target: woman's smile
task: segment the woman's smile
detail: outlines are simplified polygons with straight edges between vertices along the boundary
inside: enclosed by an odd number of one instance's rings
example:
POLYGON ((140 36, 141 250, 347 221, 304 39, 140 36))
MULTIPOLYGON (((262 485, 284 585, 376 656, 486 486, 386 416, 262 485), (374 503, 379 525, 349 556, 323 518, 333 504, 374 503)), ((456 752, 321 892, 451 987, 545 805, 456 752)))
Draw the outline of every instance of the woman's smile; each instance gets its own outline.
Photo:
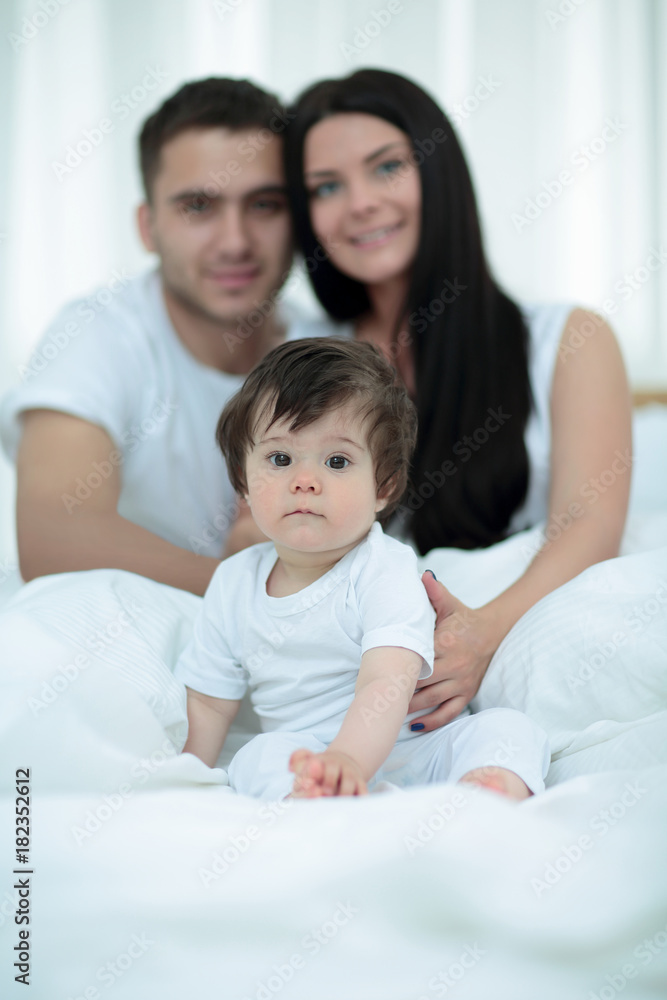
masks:
POLYGON ((369 231, 350 237, 350 242, 355 246, 365 248, 385 245, 402 227, 403 223, 398 223, 369 231))
POLYGON ((409 275, 417 252, 421 229, 421 181, 409 136, 386 120, 363 113, 339 113, 326 117, 309 130, 304 146, 304 174, 310 197, 310 211, 313 228, 322 246, 327 247, 330 260, 343 273, 369 286, 381 286, 409 275))

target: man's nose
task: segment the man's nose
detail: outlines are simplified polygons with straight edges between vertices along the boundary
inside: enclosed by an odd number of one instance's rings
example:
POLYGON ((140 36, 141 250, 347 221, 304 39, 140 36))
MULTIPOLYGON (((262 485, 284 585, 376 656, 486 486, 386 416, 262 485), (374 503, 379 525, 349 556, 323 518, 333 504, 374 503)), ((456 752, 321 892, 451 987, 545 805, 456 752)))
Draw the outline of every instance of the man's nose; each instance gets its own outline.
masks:
POLYGON ((228 205, 220 215, 215 234, 216 249, 224 255, 237 258, 247 255, 250 250, 250 242, 243 210, 238 206, 228 205))

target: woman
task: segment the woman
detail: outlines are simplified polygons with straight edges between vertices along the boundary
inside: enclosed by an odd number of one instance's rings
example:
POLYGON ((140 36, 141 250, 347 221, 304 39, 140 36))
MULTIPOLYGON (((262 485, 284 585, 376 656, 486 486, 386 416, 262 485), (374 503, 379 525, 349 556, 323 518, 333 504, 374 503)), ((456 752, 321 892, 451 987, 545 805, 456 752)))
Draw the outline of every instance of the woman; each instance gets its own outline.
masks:
POLYGON ((286 168, 297 237, 318 298, 332 318, 352 323, 355 337, 373 341, 392 360, 417 404, 420 429, 404 526, 422 554, 436 547, 479 548, 545 520, 555 528, 522 577, 495 599, 472 613, 428 575, 423 579, 438 615, 435 650, 439 657, 431 682, 413 696, 410 711, 440 707, 412 724, 429 732, 454 718, 476 693, 492 656, 513 624, 538 600, 592 564, 617 555, 627 510, 630 478, 618 455, 629 455, 631 444, 630 396, 622 359, 612 331, 601 319, 581 309, 551 306, 521 308, 497 286, 486 263, 472 184, 458 140, 444 113, 421 88, 398 74, 363 69, 342 80, 323 81, 308 88, 295 103, 286 141, 286 168), (606 471, 614 483, 600 490, 593 486, 606 471))

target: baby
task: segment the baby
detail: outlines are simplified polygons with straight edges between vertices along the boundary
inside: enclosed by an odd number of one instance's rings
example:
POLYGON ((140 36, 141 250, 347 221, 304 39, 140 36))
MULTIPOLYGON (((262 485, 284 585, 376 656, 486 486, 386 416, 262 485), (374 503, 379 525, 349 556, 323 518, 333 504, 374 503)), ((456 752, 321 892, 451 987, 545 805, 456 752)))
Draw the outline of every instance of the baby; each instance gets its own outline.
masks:
POLYGON ((257 525, 271 541, 252 546, 222 562, 211 580, 189 644, 179 660, 174 675, 186 684, 189 733, 184 749, 214 766, 247 687, 264 731, 238 752, 229 768, 230 785, 239 792, 267 799, 363 794, 382 780, 401 785, 450 780, 470 781, 521 799, 542 789, 549 758, 547 736, 523 714, 502 708, 464 716, 429 734, 410 732, 407 708, 418 681, 432 674, 434 615, 421 582, 414 550, 382 532, 406 487, 410 458, 416 436, 416 412, 393 369, 369 343, 315 338, 288 342, 268 353, 222 412, 216 433, 234 487, 247 502, 257 525))

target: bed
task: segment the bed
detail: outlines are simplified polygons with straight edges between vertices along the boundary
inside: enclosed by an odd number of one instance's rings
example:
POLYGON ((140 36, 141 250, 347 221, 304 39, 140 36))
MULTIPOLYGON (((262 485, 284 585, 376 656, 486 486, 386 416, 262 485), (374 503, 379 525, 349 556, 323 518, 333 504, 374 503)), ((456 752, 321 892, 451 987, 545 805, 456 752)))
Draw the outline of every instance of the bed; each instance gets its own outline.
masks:
MULTIPOLYGON (((0 730, 3 763, 0 838, 4 885, 0 894, 1 996, 46 1000, 138 1000, 200 997, 224 1000, 429 1000, 442 996, 483 1000, 611 1000, 618 995, 651 1000, 667 996, 667 497, 655 448, 667 440, 667 411, 658 406, 653 428, 649 407, 638 443, 655 469, 645 482, 637 475, 622 557, 591 568, 532 608, 504 639, 475 701, 476 709, 502 704, 528 711, 550 734, 552 761, 545 793, 519 805, 487 792, 444 784, 352 799, 269 804, 236 795, 228 788, 224 766, 256 725, 247 704, 215 770, 180 752, 186 733, 185 694, 170 672, 191 628, 200 599, 132 574, 107 569, 43 578, 19 590, 0 619, 3 679, 0 730), (17 774, 30 809, 30 844, 19 860, 16 832, 17 774), (30 993, 23 993, 22 967, 29 966, 30 993)), ((527 531, 481 553, 431 553, 427 564, 465 603, 482 604, 522 573, 537 536, 527 531)))

